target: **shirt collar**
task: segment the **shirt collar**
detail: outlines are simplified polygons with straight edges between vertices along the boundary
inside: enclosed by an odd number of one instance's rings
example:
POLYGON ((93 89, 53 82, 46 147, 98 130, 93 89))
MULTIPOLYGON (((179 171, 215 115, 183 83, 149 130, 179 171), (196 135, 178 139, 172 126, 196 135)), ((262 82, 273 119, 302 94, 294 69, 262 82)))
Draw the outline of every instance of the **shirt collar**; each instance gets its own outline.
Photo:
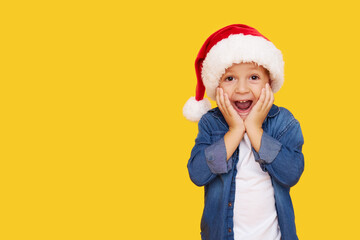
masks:
POLYGON ((272 117, 274 117, 279 114, 280 110, 279 107, 273 104, 267 116, 267 118, 272 117))

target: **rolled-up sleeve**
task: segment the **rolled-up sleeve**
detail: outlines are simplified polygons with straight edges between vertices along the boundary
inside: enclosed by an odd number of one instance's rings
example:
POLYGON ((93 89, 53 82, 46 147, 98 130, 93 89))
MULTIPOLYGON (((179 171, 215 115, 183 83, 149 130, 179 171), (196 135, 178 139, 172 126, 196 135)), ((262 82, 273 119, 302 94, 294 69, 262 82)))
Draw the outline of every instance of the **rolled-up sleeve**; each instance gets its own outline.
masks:
POLYGON ((227 154, 224 139, 225 131, 218 131, 215 133, 212 126, 207 120, 207 114, 201 118, 198 125, 199 129, 197 137, 195 140, 195 145, 192 150, 190 158, 187 165, 190 178, 197 186, 203 186, 207 184, 213 180, 218 174, 222 174, 227 173, 231 170, 232 166, 232 160, 226 161, 227 154))
POLYGON ((270 136, 265 132, 264 131, 261 140, 261 144, 259 152, 256 152, 254 148, 253 150, 254 156, 256 161, 262 164, 266 163, 268 164, 274 161, 281 149, 282 145, 279 141, 270 136))
POLYGON ((230 158, 227 162, 227 155, 226 148, 223 136, 221 139, 216 142, 205 149, 205 154, 207 165, 208 165, 211 172, 217 174, 227 173, 232 167, 232 158, 230 158))
POLYGON ((288 122, 276 138, 269 135, 264 131, 259 152, 257 152, 253 149, 255 159, 260 165, 263 170, 269 173, 272 178, 280 184, 289 188, 295 185, 299 180, 304 169, 304 157, 302 153, 302 146, 304 141, 299 122, 290 115, 288 122))

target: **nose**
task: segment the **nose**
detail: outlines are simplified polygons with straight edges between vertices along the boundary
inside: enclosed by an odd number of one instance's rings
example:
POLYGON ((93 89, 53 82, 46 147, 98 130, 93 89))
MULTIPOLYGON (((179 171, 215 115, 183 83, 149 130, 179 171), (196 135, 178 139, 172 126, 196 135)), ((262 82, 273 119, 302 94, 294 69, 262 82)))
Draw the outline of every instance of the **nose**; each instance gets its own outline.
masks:
POLYGON ((235 89, 237 93, 248 93, 249 91, 248 81, 244 79, 240 79, 237 83, 236 85, 236 89, 235 89))

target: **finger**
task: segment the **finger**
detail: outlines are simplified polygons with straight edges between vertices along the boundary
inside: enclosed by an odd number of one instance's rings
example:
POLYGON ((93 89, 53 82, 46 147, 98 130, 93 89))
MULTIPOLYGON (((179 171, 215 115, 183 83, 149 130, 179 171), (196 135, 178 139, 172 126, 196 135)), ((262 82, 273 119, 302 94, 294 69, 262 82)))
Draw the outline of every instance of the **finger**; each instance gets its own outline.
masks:
POLYGON ((219 86, 218 91, 218 105, 223 115, 226 115, 227 113, 223 100, 222 91, 222 90, 219 86))
POLYGON ((225 105, 227 109, 227 110, 231 116, 234 116, 234 114, 238 114, 237 113, 231 104, 231 103, 227 94, 225 92, 225 105))
POLYGON ((223 108, 221 104, 220 97, 220 90, 219 86, 216 90, 216 101, 219 108, 221 112, 223 112, 223 108))
POLYGON ((254 107, 255 109, 259 111, 260 110, 261 110, 264 103, 265 97, 265 89, 264 87, 261 91, 260 97, 259 98, 257 102, 254 107))
POLYGON ((267 83, 266 82, 265 91, 265 98, 264 103, 262 107, 262 111, 266 111, 268 108, 268 107, 270 100, 271 97, 269 84, 267 83))
POLYGON ((274 102, 274 94, 270 86, 269 85, 270 92, 270 96, 269 107, 268 105, 269 111, 272 106, 274 102))
POLYGON ((223 108, 226 114, 226 115, 230 116, 230 114, 227 107, 226 108, 225 98, 225 94, 223 90, 224 89, 220 89, 220 97, 223 108))

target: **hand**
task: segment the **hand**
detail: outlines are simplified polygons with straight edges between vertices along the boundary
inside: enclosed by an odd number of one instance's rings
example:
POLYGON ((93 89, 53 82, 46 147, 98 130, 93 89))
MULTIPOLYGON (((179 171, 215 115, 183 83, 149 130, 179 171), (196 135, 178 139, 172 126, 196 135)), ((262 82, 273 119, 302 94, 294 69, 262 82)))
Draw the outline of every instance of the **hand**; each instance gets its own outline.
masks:
POLYGON ((226 149, 227 157, 228 161, 232 155, 239 145, 244 135, 245 131, 245 126, 243 120, 233 107, 230 102, 229 97, 224 93, 222 88, 218 87, 216 91, 216 101, 219 108, 229 126, 229 130, 224 136, 224 140, 226 149))
POLYGON ((260 96, 259 99, 245 120, 245 123, 246 129, 251 128, 255 128, 257 129, 262 128, 262 125, 265 119, 273 104, 274 100, 274 96, 272 91, 271 88, 267 82, 265 88, 263 88, 260 96))
POLYGON ((265 88, 263 88, 259 99, 245 120, 246 131, 253 147, 258 153, 261 146, 261 141, 263 132, 262 125, 267 115, 273 104, 274 100, 274 96, 269 84, 266 84, 265 88))
POLYGON ((222 88, 218 87, 216 91, 216 101, 219 108, 229 126, 229 130, 232 131, 238 131, 242 135, 245 131, 245 126, 243 120, 233 107, 230 102, 228 95, 224 92, 222 88))

